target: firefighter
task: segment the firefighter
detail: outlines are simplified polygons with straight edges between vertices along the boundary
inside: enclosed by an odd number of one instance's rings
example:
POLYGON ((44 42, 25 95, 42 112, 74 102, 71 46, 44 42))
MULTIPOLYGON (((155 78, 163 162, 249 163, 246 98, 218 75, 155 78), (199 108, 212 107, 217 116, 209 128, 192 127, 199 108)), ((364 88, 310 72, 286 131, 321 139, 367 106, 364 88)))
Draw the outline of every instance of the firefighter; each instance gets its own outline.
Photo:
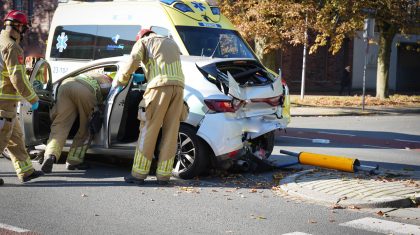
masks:
POLYGON ((119 88, 126 85, 131 75, 138 67, 140 63, 144 71, 147 82, 146 90, 139 108, 140 132, 131 173, 123 179, 128 183, 143 184, 148 175, 150 168, 157 139, 160 130, 162 127, 162 140, 159 147, 159 152, 156 176, 159 184, 164 185, 168 184, 172 172, 174 159, 176 152, 177 144, 177 140, 183 103, 184 77, 181 66, 180 59, 180 50, 174 41, 167 37, 160 36, 148 29, 142 29, 139 33, 139 39, 135 44, 131 52, 130 59, 114 81, 113 87, 119 88))
POLYGON ((19 44, 24 34, 29 26, 29 22, 27 16, 20 11, 12 10, 4 17, 4 27, 0 35, 0 128, 0 154, 7 147, 10 153, 12 161, 18 177, 21 182, 25 182, 38 177, 43 173, 34 170, 29 156, 26 150, 22 129, 17 118, 17 105, 23 96, 32 106, 31 109, 35 111, 39 107, 38 97, 35 93, 25 73, 25 68, 23 50, 19 44))
POLYGON ((53 166, 59 159, 64 145, 70 131, 75 120, 79 115, 79 128, 74 138, 67 156, 66 167, 69 170, 86 170, 89 166, 84 161, 85 154, 93 137, 89 131, 89 120, 95 109, 100 109, 111 87, 112 79, 109 75, 95 73, 88 73, 79 75, 75 77, 66 79, 58 88, 57 103, 53 108, 51 117, 52 119, 51 131, 44 155, 44 160, 41 169, 44 173, 51 173, 53 166))

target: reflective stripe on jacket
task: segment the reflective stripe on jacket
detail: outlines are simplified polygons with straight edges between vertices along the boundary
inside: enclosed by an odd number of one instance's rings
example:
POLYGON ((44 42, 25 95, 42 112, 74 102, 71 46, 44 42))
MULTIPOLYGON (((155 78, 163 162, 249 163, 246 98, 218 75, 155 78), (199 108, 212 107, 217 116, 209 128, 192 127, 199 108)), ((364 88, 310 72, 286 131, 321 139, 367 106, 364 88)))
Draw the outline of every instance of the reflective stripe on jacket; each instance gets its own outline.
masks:
POLYGON ((121 84, 126 84, 130 78, 131 74, 138 68, 140 63, 141 63, 144 70, 147 81, 147 88, 151 88, 169 85, 176 85, 184 87, 184 73, 183 75, 180 59, 180 51, 175 41, 167 37, 159 36, 155 34, 151 34, 150 36, 138 40, 132 49, 130 58, 127 64, 122 69, 117 78, 121 84))
POLYGON ((26 70, 24 62, 23 54, 23 50, 16 41, 13 40, 10 36, 10 31, 2 30, 0 34, 0 100, 5 100, 18 101, 22 99, 22 97, 31 103, 35 103, 38 99, 38 98, 28 79, 26 75, 26 70))
POLYGON ((85 85, 86 85, 91 88, 95 95, 97 99, 98 103, 102 103, 103 99, 101 92, 100 83, 99 85, 98 81, 90 77, 83 74, 81 74, 74 78, 78 81, 85 85))

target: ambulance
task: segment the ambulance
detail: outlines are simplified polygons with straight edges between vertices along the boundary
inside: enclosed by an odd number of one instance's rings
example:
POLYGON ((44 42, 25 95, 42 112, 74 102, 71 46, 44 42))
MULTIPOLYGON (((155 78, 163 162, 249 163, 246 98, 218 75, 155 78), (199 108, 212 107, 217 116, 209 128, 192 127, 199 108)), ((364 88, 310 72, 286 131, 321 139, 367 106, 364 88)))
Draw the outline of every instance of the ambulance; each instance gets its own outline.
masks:
MULTIPOLYGON (((281 77, 264 67, 249 46, 230 22, 222 15, 218 6, 211 1, 197 0, 144 0, 91 2, 71 1, 65 2, 61 0, 53 18, 47 45, 46 60, 37 62, 30 78, 40 99, 40 108, 34 112, 30 112, 29 107, 21 106, 21 112, 27 145, 32 147, 45 142, 48 138, 50 122, 49 113, 57 98, 56 93, 61 83, 66 79, 91 71, 116 74, 125 62, 135 42, 138 30, 145 28, 150 29, 160 35, 174 39, 181 51, 181 63, 185 79, 184 99, 190 107, 188 118, 181 123, 178 138, 178 148, 172 174, 185 179, 196 177, 211 167, 227 169, 237 166, 243 169, 255 169, 258 165, 268 163, 275 144, 275 132, 286 128, 290 120, 289 95, 287 85, 281 77)), ((102 127, 93 140, 88 152, 92 153, 133 156, 139 132, 139 122, 137 118, 138 105, 144 92, 145 85, 135 83, 132 78, 121 92, 108 96, 105 104, 102 127)), ((70 146, 72 133, 65 145, 70 146)), ((137 72, 142 73, 141 66, 137 72)), ((77 130, 77 121, 74 126, 77 130)))
POLYGON ((256 58, 253 52, 228 20, 222 14, 215 1, 193 0, 184 1, 176 0, 119 0, 99 2, 68 1, 60 0, 53 17, 47 43, 46 58, 51 66, 54 81, 59 78, 89 61, 129 54, 135 42, 137 32, 144 28, 148 28, 159 34, 173 38, 177 43, 183 55, 223 58, 256 58), (223 39, 218 46, 219 38, 223 39))

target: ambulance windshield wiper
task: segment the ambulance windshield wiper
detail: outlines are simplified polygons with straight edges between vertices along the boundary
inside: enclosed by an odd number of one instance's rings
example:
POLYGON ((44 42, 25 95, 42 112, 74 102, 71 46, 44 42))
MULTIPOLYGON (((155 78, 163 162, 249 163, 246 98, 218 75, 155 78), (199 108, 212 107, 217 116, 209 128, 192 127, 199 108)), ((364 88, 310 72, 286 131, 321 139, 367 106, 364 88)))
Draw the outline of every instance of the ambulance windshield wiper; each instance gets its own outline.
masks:
POLYGON ((218 41, 218 42, 213 52, 210 57, 213 58, 214 58, 214 55, 217 50, 218 46, 219 48, 220 42, 220 37, 218 41))

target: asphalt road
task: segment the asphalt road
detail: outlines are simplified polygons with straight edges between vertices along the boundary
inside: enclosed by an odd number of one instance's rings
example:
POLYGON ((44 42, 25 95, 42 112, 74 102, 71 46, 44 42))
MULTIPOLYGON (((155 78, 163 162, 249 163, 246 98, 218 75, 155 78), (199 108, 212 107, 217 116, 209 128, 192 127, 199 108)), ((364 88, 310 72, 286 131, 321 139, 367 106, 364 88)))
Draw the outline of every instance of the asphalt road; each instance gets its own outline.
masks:
MULTIPOLYGON (((53 173, 23 185, 17 182, 11 163, 0 157, 0 177, 5 179, 5 185, 0 187, 0 234, 19 234, 11 231, 32 232, 39 234, 231 234, 371 234, 384 233, 383 227, 392 227, 387 233, 400 234, 414 229, 414 234, 420 234, 419 219, 395 217, 383 218, 372 212, 356 210, 339 210, 284 195, 272 187, 277 185, 272 176, 292 174, 291 170, 279 170, 255 174, 240 174, 225 176, 206 176, 196 180, 186 181, 174 179, 169 187, 158 187, 152 177, 143 188, 124 183, 122 177, 130 171, 130 162, 117 163, 96 157, 91 160, 93 168, 87 171, 67 171, 62 163, 54 166, 53 173), (370 222, 373 218, 381 221, 370 222)), ((304 151, 347 156, 354 156, 365 162, 395 169, 418 170, 420 166, 420 153, 417 149, 420 142, 419 116, 392 116, 380 117, 310 117, 294 118, 286 134, 278 133, 272 159, 281 163, 294 160, 290 157, 278 153, 280 149, 299 152, 304 151), (313 137, 331 140, 329 145, 312 143, 313 137), (404 141, 408 148, 402 148, 393 145, 404 141)))

